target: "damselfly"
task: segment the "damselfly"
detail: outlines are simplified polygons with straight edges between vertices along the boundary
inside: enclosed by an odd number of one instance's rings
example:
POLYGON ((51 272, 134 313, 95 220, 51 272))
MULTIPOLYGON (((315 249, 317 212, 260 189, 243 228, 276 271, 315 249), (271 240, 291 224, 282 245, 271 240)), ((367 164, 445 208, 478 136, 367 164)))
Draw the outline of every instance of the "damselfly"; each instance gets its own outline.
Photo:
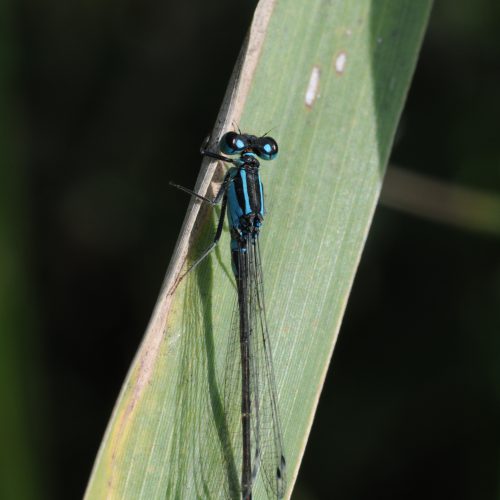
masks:
MULTIPOLYGON (((241 496, 243 500, 250 500, 257 475, 260 471, 269 497, 279 499, 284 496, 286 488, 285 465, 282 434, 278 413, 271 347, 266 320, 259 236, 264 218, 264 192, 259 170, 259 159, 270 160, 276 158, 278 151, 277 141, 268 136, 257 137, 239 132, 228 132, 219 140, 220 153, 239 157, 231 158, 207 149, 208 140, 201 148, 201 154, 231 164, 216 197, 211 199, 178 185, 174 186, 213 206, 221 203, 221 212, 213 242, 188 270, 186 274, 198 265, 216 246, 222 234, 225 215, 227 209, 231 240, 232 266, 236 281, 238 294, 237 311, 233 316, 231 334, 239 336, 240 363, 235 363, 239 368, 235 370, 226 370, 226 377, 238 377, 237 384, 225 380, 225 386, 241 388, 241 446, 234 447, 241 450, 241 496)), ((225 404, 229 405, 232 389, 225 389, 225 404)))

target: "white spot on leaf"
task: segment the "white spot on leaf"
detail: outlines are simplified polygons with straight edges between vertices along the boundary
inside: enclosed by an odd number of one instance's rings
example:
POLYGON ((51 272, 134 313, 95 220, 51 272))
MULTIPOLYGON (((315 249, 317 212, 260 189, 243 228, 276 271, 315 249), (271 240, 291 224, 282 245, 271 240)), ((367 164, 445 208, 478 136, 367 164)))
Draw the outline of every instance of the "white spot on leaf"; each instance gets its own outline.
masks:
POLYGON ((305 103, 307 107, 312 107, 313 103, 318 96, 319 83, 320 77, 320 70, 318 66, 314 66, 312 70, 305 97, 305 103))
POLYGON ((342 74, 344 71, 346 63, 347 57, 346 52, 342 51, 343 52, 340 52, 336 58, 335 63, 335 68, 337 73, 342 74))

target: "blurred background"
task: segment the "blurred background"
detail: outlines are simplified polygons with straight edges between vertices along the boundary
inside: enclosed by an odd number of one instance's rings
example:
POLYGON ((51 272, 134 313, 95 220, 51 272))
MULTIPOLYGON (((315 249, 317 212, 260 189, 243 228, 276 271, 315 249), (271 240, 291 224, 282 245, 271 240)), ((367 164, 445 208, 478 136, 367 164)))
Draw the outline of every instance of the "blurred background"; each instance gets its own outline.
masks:
MULTIPOLYGON (((255 1, 237 5, 230 1, 78 2, 7 0, 0 5, 0 499, 80 499, 113 405, 152 311, 189 200, 168 186, 169 179, 193 186, 199 167, 198 145, 213 124, 235 60, 250 21, 255 1)), ((500 155, 498 129, 500 110, 500 4, 494 0, 440 0, 435 6, 390 163, 414 173, 412 178, 443 182, 437 198, 424 189, 413 215, 383 205, 395 205, 385 194, 374 219, 293 497, 297 499, 500 499, 500 210, 500 155), (444 224, 432 207, 438 206, 442 193, 461 186, 468 204, 454 209, 476 213, 477 222, 444 224)), ((412 182, 401 186, 391 180, 392 192, 404 199, 412 190, 412 182)))

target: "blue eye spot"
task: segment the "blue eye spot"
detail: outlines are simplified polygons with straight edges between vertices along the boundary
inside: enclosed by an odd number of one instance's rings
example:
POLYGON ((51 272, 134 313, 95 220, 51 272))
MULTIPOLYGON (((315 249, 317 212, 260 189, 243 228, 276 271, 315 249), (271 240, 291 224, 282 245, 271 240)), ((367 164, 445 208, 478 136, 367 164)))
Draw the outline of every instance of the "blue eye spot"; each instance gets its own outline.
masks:
POLYGON ((268 136, 262 137, 257 139, 254 149, 259 157, 265 160, 272 160, 276 158, 278 154, 278 145, 276 141, 272 138, 268 136))
POLYGON ((243 149, 244 147, 244 142, 240 139, 239 138, 236 142, 236 147, 239 149, 243 149))

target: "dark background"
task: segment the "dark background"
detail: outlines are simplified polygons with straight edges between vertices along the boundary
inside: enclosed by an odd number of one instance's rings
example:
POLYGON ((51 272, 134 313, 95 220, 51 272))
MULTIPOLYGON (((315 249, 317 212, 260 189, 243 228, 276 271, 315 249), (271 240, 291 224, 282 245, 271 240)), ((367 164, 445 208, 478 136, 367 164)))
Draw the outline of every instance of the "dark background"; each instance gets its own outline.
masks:
MULTIPOLYGON (((200 163, 198 143, 212 127, 255 3, 215 2, 74 2, 21 0, 0 5, 0 225, 1 338, 0 343, 0 498, 67 499, 82 497, 98 447, 121 384, 147 324, 187 206, 186 197, 167 186, 172 177, 185 186, 193 186, 200 163)), ((381 207, 377 210, 294 494, 295 499, 495 499, 500 495, 500 316, 500 237, 452 227, 381 207)), ((500 160, 498 129, 500 110, 500 4, 495 0, 440 0, 436 4, 390 162, 462 187, 500 193, 500 160)))

